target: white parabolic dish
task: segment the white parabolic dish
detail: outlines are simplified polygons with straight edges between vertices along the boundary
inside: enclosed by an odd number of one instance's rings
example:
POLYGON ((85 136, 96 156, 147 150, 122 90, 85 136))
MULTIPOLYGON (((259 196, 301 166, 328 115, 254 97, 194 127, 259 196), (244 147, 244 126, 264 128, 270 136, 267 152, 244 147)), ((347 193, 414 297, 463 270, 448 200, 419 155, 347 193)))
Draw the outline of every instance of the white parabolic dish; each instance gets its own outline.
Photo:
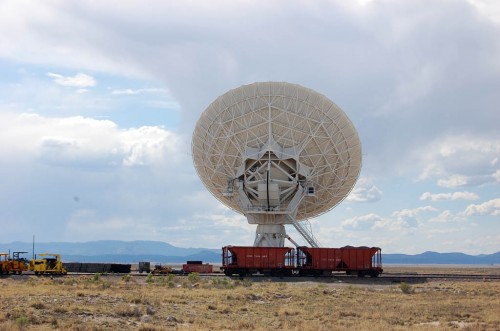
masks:
POLYGON ((262 224, 293 224, 298 221, 313 218, 330 210, 342 201, 352 189, 360 173, 362 156, 360 140, 353 124, 342 110, 325 96, 303 86, 282 82, 258 82, 230 90, 216 99, 201 115, 194 130, 192 142, 193 161, 198 174, 204 184, 215 197, 234 210, 247 216, 249 223, 262 224))

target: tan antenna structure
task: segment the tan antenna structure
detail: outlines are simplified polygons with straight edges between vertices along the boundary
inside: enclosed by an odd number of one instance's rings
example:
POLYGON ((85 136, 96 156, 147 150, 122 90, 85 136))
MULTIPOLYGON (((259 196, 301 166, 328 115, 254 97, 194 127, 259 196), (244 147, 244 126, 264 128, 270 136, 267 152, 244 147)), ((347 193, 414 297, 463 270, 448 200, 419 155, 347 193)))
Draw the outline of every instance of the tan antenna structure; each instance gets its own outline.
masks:
POLYGON ((245 215, 250 224, 257 224, 254 246, 282 247, 287 236, 284 225, 292 224, 312 247, 319 247, 319 243, 308 228, 301 222, 325 213, 340 203, 350 193, 358 178, 361 167, 361 145, 356 129, 343 111, 325 96, 303 86, 282 82, 261 82, 242 86, 227 92, 216 99, 201 115, 194 130, 192 141, 192 153, 195 168, 203 183, 216 198, 237 212, 245 215))

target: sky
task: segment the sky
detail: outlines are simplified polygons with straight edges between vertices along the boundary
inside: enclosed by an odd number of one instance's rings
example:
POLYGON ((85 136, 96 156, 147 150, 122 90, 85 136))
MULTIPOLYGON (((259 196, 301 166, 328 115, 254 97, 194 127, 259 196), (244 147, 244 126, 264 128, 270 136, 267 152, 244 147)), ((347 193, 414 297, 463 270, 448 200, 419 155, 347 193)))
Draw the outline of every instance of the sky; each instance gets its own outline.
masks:
MULTIPOLYGON (((284 81, 305 86, 327 96, 341 107, 357 128, 363 147, 363 166, 359 180, 349 196, 333 210, 308 222, 323 247, 380 246, 385 253, 460 252, 471 254, 487 254, 500 251, 500 2, 493 0, 355 0, 152 1, 54 1, 0 0, 0 242, 31 241, 34 234, 38 242, 81 242, 99 240, 158 240, 182 247, 218 248, 227 245, 252 245, 256 227, 247 223, 245 217, 225 207, 206 190, 194 169, 191 156, 191 137, 198 118, 214 99, 231 89, 258 81, 284 81)), ((300 243, 299 234, 288 228, 290 236, 300 243)))

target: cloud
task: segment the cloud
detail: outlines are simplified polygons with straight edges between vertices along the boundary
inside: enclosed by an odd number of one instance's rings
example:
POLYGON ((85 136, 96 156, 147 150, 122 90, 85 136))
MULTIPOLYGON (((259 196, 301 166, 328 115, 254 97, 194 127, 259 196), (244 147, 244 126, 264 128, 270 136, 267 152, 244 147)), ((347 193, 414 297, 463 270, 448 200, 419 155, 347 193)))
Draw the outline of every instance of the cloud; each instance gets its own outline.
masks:
POLYGON ((375 227, 379 224, 388 222, 389 221, 380 216, 373 213, 361 216, 358 216, 344 220, 341 224, 342 228, 346 229, 355 230, 368 230, 375 227))
POLYGON ((441 223, 460 222, 464 222, 467 220, 463 216, 456 214, 449 210, 445 210, 435 217, 430 218, 427 222, 430 224, 435 223, 441 223))
POLYGON ((437 181, 437 185, 441 187, 449 188, 453 188, 462 186, 466 186, 470 181, 469 177, 455 174, 456 175, 452 175, 445 179, 440 179, 437 181))
POLYGON ((440 201, 467 200, 475 200, 479 199, 479 197, 476 193, 464 191, 460 192, 432 194, 430 192, 426 192, 424 193, 420 196, 420 200, 440 201))
POLYGON ((466 176, 462 175, 455 174, 443 179, 439 179, 437 182, 438 186, 446 188, 471 187, 476 187, 481 185, 494 183, 496 181, 495 174, 489 175, 466 176))
POLYGON ((498 170, 493 174, 493 178, 494 178, 496 182, 500 182, 500 169, 498 170))
POLYGON ((145 88, 141 89, 128 89, 114 90, 110 93, 112 94, 117 95, 135 95, 145 93, 169 93, 168 89, 158 88, 145 88))
POLYGON ((415 156, 422 165, 424 170, 420 174, 419 179, 423 180, 431 178, 438 178, 436 182, 438 186, 448 188, 482 186, 480 185, 491 184, 497 181, 496 176, 498 169, 498 156, 500 153, 500 139, 495 137, 487 138, 477 136, 465 135, 450 135, 438 138, 421 149, 417 150, 415 156))
POLYGON ((203 213, 198 213, 193 215, 193 219, 198 220, 205 220, 211 224, 227 228, 234 228, 232 227, 241 228, 248 228, 247 223, 245 216, 239 214, 223 212, 224 213, 213 213, 209 214, 203 213))
MULTIPOLYGON (((62 86, 73 87, 83 88, 88 87, 94 87, 96 84, 96 80, 91 76, 81 73, 79 73, 74 76, 63 76, 59 74, 52 73, 48 73, 47 76, 52 77, 55 83, 62 86)), ((81 91, 83 90, 78 90, 81 91)))
POLYGON ((155 165, 161 164, 173 166, 187 158, 181 152, 185 146, 184 138, 159 126, 145 126, 137 128, 121 129, 113 122, 108 120, 101 120, 79 116, 60 118, 45 117, 35 114, 22 114, 15 117, 5 117, 2 132, 0 132, 0 141, 6 142, 12 140, 9 144, 4 143, 0 147, 0 158, 9 159, 14 155, 22 159, 35 156, 39 161, 54 165, 62 165, 74 167, 91 166, 97 167, 155 165))
POLYGON ((433 212, 437 211, 437 209, 431 206, 423 206, 425 207, 420 207, 412 209, 403 209, 392 213, 392 216, 397 218, 398 219, 403 219, 409 217, 415 217, 419 214, 423 212, 433 212))
POLYGON ((127 166, 164 163, 178 163, 182 157, 180 152, 181 142, 181 138, 174 133, 166 130, 160 127, 153 127, 149 126, 136 129, 129 129, 119 133, 122 143, 120 152, 124 155, 123 164, 127 166))
POLYGON ((355 202, 374 202, 379 201, 382 197, 382 191, 372 184, 370 180, 365 178, 361 178, 356 185, 349 195, 347 196, 346 201, 355 202))
POLYGON ((500 199, 493 199, 488 201, 481 204, 473 204, 469 205, 461 215, 468 216, 479 216, 477 215, 484 216, 500 216, 500 199))
MULTIPOLYGON (((438 210, 431 206, 426 206, 422 207, 418 207, 413 209, 403 209, 392 213, 392 217, 394 218, 394 222, 390 226, 393 228, 415 228, 419 226, 419 219, 417 216, 425 212, 435 212, 438 210)), ((388 226, 385 223, 384 226, 388 226)))
POLYGON ((387 231, 406 231, 418 227, 417 214, 423 211, 435 211, 435 209, 429 206, 426 206, 412 210, 408 209, 400 211, 394 212, 391 218, 381 216, 374 213, 353 217, 342 221, 341 225, 343 229, 347 230, 364 231, 380 231, 378 230, 387 231))
POLYGON ((485 17, 489 19, 496 24, 500 26, 500 4, 495 0, 468 0, 468 2, 472 4, 478 11, 478 12, 485 17))

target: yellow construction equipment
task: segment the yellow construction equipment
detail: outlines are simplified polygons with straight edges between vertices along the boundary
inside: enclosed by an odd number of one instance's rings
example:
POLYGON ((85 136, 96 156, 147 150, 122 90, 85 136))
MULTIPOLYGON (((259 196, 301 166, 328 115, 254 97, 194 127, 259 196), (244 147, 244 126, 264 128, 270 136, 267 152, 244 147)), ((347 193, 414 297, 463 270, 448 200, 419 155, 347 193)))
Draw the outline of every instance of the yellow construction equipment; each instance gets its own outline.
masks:
POLYGON ((11 272, 20 274, 28 269, 26 264, 27 260, 23 258, 20 258, 20 254, 23 254, 27 252, 13 252, 13 258, 11 259, 9 253, 0 253, 0 274, 8 274, 11 272))
POLYGON ((8 274, 9 272, 9 254, 7 253, 0 253, 0 274, 4 274, 4 273, 8 274))
POLYGON ((12 255, 12 259, 9 259, 9 269, 7 273, 11 272, 20 274, 24 271, 28 270, 28 260, 19 256, 22 254, 26 254, 28 252, 13 252, 12 255))
POLYGON ((59 254, 48 253, 39 254, 40 258, 31 260, 29 266, 29 270, 33 271, 37 274, 67 274, 67 272, 63 265, 59 254))
POLYGON ((159 265, 155 265, 155 267, 151 272, 151 274, 156 275, 164 274, 168 274, 172 273, 173 270, 172 267, 159 265))

